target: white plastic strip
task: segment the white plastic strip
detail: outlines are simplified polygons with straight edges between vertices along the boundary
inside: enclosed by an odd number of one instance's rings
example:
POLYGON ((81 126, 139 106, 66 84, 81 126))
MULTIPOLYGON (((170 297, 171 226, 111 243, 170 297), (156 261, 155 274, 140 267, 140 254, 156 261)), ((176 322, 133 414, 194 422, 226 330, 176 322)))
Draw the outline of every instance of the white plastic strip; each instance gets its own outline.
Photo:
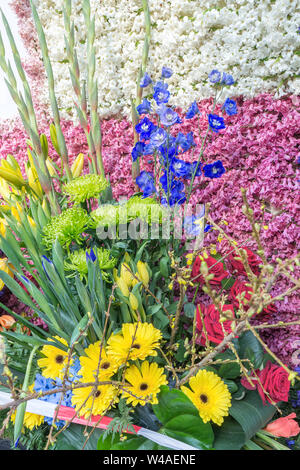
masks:
POLYGON ((149 439, 154 442, 160 445, 169 449, 176 450, 201 450, 187 444, 170 437, 144 428, 141 428, 138 432, 137 434, 149 439))
MULTIPOLYGON (((57 405, 55 404, 36 399, 32 399, 27 401, 26 411, 29 412, 44 416, 50 417, 54 417, 55 409, 57 405)), ((4 405, 9 403, 13 400, 9 394, 5 392, 0 391, 0 405, 4 405)))

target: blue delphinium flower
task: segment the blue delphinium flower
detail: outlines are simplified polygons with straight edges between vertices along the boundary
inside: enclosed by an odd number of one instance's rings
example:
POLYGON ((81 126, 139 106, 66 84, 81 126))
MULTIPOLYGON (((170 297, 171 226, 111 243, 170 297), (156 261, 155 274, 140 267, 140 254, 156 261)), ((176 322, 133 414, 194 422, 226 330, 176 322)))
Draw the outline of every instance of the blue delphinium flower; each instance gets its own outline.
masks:
POLYGON ((191 174, 190 178, 192 178, 192 176, 195 172, 195 177, 201 176, 202 172, 202 165, 200 161, 198 165, 198 161, 194 161, 193 163, 192 161, 192 165, 191 174))
POLYGON ((185 135, 180 132, 177 135, 175 142, 175 143, 177 146, 181 151, 183 153, 189 150, 192 146, 196 146, 196 144, 193 137, 193 132, 190 132, 186 135, 185 135))
POLYGON ((156 131, 151 134, 150 140, 150 144, 157 148, 164 144, 167 140, 167 138, 168 136, 166 131, 162 128, 158 128, 156 131))
POLYGON ((133 148, 131 153, 132 157, 132 160, 135 162, 139 156, 140 157, 144 152, 145 148, 145 143, 143 142, 136 142, 135 146, 133 148))
POLYGON ((213 114, 209 114, 208 116, 208 120, 210 128, 215 132, 217 132, 220 130, 225 128, 226 127, 223 118, 217 115, 213 114))
POLYGON ((222 80, 222 84, 229 85, 233 85, 235 83, 233 78, 232 75, 228 74, 224 72, 223 73, 222 80))
POLYGON ((140 115, 142 114, 146 114, 151 112, 151 105, 150 101, 149 101, 145 98, 144 98, 141 104, 136 107, 137 110, 140 115))
POLYGON ((235 101, 228 98, 227 98, 224 103, 222 107, 228 115, 233 115, 237 114, 237 105, 235 101))
POLYGON ((175 176, 184 178, 190 175, 191 169, 191 164, 175 157, 174 157, 171 162, 170 169, 174 174, 175 176))
POLYGON ((291 449, 293 448, 295 444, 295 440, 289 439, 287 440, 286 441, 287 446, 291 449))
POLYGON ((172 206, 176 204, 183 204, 186 200, 184 192, 184 184, 180 181, 175 179, 172 173, 170 171, 168 177, 166 170, 164 174, 160 179, 160 182, 165 193, 166 197, 161 197, 161 203, 164 205, 168 205, 172 206), (169 195, 169 201, 167 200, 169 195))
POLYGON ((167 88, 168 88, 168 85, 166 83, 159 81, 161 82, 157 82, 154 87, 154 92, 153 97, 157 104, 159 105, 163 103, 167 103, 169 99, 170 95, 170 93, 167 88))
POLYGON ((216 83, 220 82, 221 78, 221 72, 217 71, 219 70, 214 69, 210 72, 209 77, 209 79, 211 83, 216 83))
POLYGON ((180 122, 178 114, 170 108, 165 106, 166 105, 162 104, 158 107, 157 113, 158 112, 162 124, 169 127, 170 126, 174 125, 176 123, 180 122))
POLYGON ((156 190, 154 182, 154 177, 152 173, 149 173, 145 171, 142 171, 138 177, 136 178, 136 182, 139 187, 143 192, 143 198, 145 198, 153 194, 156 190))
POLYGON ((145 144, 143 152, 143 155, 151 155, 155 152, 156 148, 154 146, 150 141, 148 144, 145 144))
POLYGON ((146 117, 144 117, 135 127, 136 132, 140 134, 140 138, 143 140, 147 140, 149 139, 151 134, 156 128, 156 126, 146 117))
POLYGON ((185 117, 187 118, 185 119, 189 119, 193 118, 196 114, 201 114, 200 112, 197 104, 195 100, 189 107, 185 117))
POLYGON ((152 81, 150 77, 147 72, 146 72, 142 78, 140 82, 140 87, 143 88, 147 87, 151 82, 152 84, 152 81))
POLYGON ((163 66, 162 69, 161 77, 166 79, 171 77, 173 73, 173 71, 169 68, 165 66, 163 66))
POLYGON ((203 168, 204 177, 205 176, 211 178, 218 178, 224 174, 226 170, 225 169, 221 161, 219 160, 215 162, 214 163, 205 165, 203 168))

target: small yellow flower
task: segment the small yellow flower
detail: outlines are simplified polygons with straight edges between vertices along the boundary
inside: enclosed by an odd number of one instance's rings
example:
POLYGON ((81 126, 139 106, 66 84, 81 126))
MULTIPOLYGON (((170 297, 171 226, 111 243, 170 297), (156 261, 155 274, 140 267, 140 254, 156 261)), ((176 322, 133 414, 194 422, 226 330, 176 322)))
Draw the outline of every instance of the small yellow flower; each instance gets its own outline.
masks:
MULTIPOLYGON (((25 427, 31 430, 39 426, 43 423, 44 419, 43 415, 34 414, 36 413, 25 412, 24 420, 23 422, 24 427, 23 427, 22 432, 24 432, 24 428, 25 427)), ((16 410, 11 416, 11 420, 14 424, 15 423, 16 415, 16 410)), ((31 392, 33 391, 33 385, 31 385, 28 390, 31 392)))
MULTIPOLYGON (((46 345, 42 348, 41 352, 45 357, 38 359, 37 363, 39 367, 43 369, 42 373, 44 377, 54 379, 58 378, 63 379, 63 370, 67 364, 68 354, 66 351, 60 349, 56 346, 46 345)), ((66 340, 55 335, 55 339, 56 339, 66 346, 67 346, 66 340)), ((52 338, 48 338, 47 341, 53 341, 52 338)))
MULTIPOLYGON (((0 261, 0 270, 4 271, 5 272, 11 277, 13 278, 13 272, 12 270, 14 269, 12 265, 9 263, 7 258, 1 258, 0 261)), ((0 290, 2 290, 5 284, 4 283, 1 278, 0 281, 0 290)))
POLYGON ((77 388, 73 390, 72 403, 79 415, 87 418, 91 415, 101 415, 109 410, 112 406, 118 402, 118 389, 111 385, 100 385, 94 391, 94 387, 87 387, 77 388))

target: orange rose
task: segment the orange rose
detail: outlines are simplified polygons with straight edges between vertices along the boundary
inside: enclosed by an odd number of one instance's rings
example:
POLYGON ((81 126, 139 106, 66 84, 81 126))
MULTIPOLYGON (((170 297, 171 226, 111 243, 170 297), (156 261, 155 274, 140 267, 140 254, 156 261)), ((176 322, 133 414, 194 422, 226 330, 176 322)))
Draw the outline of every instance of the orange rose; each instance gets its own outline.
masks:
POLYGON ((300 432, 300 428, 297 422, 292 418, 296 418, 296 413, 292 413, 285 417, 280 418, 268 424, 264 430, 272 434, 276 437, 283 437, 288 438, 292 436, 297 436, 300 432))

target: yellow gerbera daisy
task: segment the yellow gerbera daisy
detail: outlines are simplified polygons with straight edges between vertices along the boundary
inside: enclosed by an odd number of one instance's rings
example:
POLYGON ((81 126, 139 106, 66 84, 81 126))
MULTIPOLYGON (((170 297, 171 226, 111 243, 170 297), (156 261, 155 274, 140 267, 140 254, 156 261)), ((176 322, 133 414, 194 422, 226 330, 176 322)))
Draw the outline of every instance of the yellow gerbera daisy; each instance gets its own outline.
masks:
POLYGON ((122 325, 122 333, 113 334, 110 338, 109 337, 107 351, 112 358, 119 363, 126 363, 127 358, 133 360, 139 359, 143 360, 149 356, 156 356, 158 352, 154 351, 159 347, 159 342, 162 337, 162 333, 151 324, 138 322, 140 323, 126 323, 122 325))
MULTIPOLYGON (((85 350, 86 356, 82 356, 79 358, 81 366, 79 373, 83 378, 85 382, 90 382, 94 381, 96 373, 98 369, 98 365, 100 356, 100 341, 89 345, 85 350)), ((109 378, 118 370, 119 364, 114 360, 111 357, 106 351, 104 347, 102 347, 101 352, 101 361, 100 359, 98 378, 101 379, 109 378)))
POLYGON ((129 383, 125 384, 126 391, 123 391, 123 395, 127 400, 127 404, 131 403, 134 407, 139 404, 144 405, 147 403, 156 404, 158 403, 157 396, 162 385, 167 385, 166 375, 164 375, 164 369, 158 367, 157 363, 149 363, 148 361, 144 361, 141 365, 140 371, 136 365, 131 365, 126 371, 125 378, 129 383))
POLYGON ((218 425, 221 426, 224 420, 223 417, 229 415, 228 411, 231 405, 231 395, 226 384, 213 372, 204 370, 200 370, 197 374, 189 380, 189 384, 192 390, 184 386, 181 387, 181 389, 193 403, 198 410, 203 422, 206 423, 211 420, 218 425))
MULTIPOLYGON (((23 427, 22 432, 24 432, 24 427, 25 427, 31 430, 39 426, 43 423, 44 419, 43 415, 34 414, 36 413, 25 412, 23 423, 23 427)), ((16 409, 13 414, 11 416, 11 420, 14 424, 15 423, 16 415, 16 409)), ((33 390, 33 384, 29 387, 29 391, 32 392, 33 390)))
POLYGON ((93 387, 87 387, 77 388, 73 390, 72 403, 79 415, 87 418, 91 415, 101 415, 106 412, 115 404, 119 401, 118 396, 118 389, 111 385, 100 385, 95 392, 93 387))
MULTIPOLYGON (((55 379, 58 378, 63 379, 63 370, 67 364, 68 360, 68 353, 62 350, 55 346, 45 345, 41 351, 45 357, 38 360, 37 362, 39 367, 43 368, 43 377, 55 379)), ((55 336, 56 339, 62 343, 67 346, 68 345, 65 339, 55 336)), ((48 341, 54 341, 50 338, 47 338, 48 341)))

